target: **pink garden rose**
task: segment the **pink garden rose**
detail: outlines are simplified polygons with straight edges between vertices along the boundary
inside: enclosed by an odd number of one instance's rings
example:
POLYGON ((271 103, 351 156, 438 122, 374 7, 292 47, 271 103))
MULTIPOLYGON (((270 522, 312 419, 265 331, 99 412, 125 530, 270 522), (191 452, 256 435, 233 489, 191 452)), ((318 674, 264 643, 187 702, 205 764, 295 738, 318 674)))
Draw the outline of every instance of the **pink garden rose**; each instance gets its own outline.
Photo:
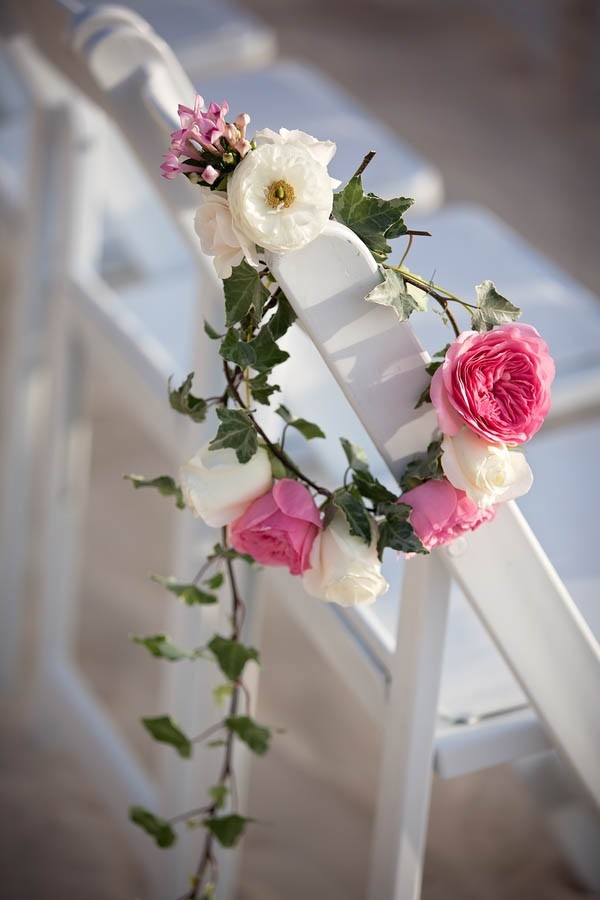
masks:
POLYGON ((310 567, 309 558, 314 541, 322 527, 319 512, 309 490, 297 481, 285 478, 278 481, 270 492, 255 500, 238 519, 231 523, 228 533, 231 546, 239 552, 248 554, 260 563, 272 566, 287 566, 292 575, 301 574, 310 567))
POLYGON ((495 513, 495 508, 482 509, 461 490, 457 490, 446 478, 438 480, 430 480, 422 483, 401 495, 400 501, 412 507, 410 521, 416 534, 428 550, 451 542, 465 532, 472 531, 485 522, 493 520, 495 513))
POLYGON ((505 324, 486 333, 462 332, 450 347, 442 365, 434 374, 431 385, 431 399, 436 411, 439 427, 444 434, 456 436, 464 424, 490 443, 520 444, 528 440, 539 430, 550 407, 550 387, 556 370, 546 344, 534 328, 525 324, 505 324))

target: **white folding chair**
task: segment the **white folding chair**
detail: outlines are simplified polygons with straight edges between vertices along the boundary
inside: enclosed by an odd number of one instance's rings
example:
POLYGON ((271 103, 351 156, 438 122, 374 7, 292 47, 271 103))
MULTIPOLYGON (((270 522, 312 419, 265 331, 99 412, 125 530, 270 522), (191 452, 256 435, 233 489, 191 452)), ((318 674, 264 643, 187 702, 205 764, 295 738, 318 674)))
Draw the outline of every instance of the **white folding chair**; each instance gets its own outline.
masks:
MULTIPOLYGON (((385 732, 369 894, 374 899, 419 897, 450 579, 455 579, 486 627, 542 721, 545 732, 571 766, 588 797, 600 807, 600 773, 596 762, 600 731, 600 652, 589 628, 513 502, 502 506, 493 522, 426 559, 415 559, 406 566, 394 649, 387 659, 379 652, 385 675, 380 680, 380 697, 371 705, 385 732), (569 659, 568 671, 556 668, 556 659, 569 659)), ((425 446, 434 424, 432 413, 413 408, 422 388, 423 348, 407 325, 398 325, 391 310, 365 309, 362 297, 377 281, 376 267, 369 252, 339 226, 331 224, 315 241, 301 250, 272 261, 273 270, 294 305, 309 336, 319 350, 390 470, 398 476, 411 453, 425 446)), ((353 665, 357 655, 349 644, 330 658, 364 699, 374 680, 363 682, 365 665, 353 665)), ((314 628, 322 647, 330 646, 336 626, 326 624, 326 610, 313 621, 314 604, 296 603, 292 602, 308 629, 314 628)), ((460 753, 469 755, 469 737, 481 766, 481 742, 504 738, 492 721, 491 736, 484 727, 462 735, 460 753)), ((354 638, 357 632, 354 616, 341 611, 354 638)), ((369 651, 376 645, 377 631, 373 630, 369 651)), ((443 734, 437 756, 444 754, 443 734)), ((449 758, 457 751, 450 740, 449 758)), ((530 741, 529 752, 541 749, 530 741)))
MULTIPOLYGON (((421 642, 410 640, 414 654, 389 653, 390 643, 375 618, 361 615, 339 616, 322 606, 307 627, 322 640, 327 633, 342 641, 345 633, 351 633, 354 648, 360 637, 359 651, 343 643, 341 654, 356 661, 356 672, 364 673, 364 681, 356 680, 357 691, 389 729, 383 785, 399 784, 410 792, 400 796, 386 788, 379 829, 389 836, 376 842, 378 864, 374 867, 373 897, 392 896, 398 835, 402 836, 408 855, 400 854, 400 882, 418 891, 421 852, 426 817, 427 797, 445 609, 444 595, 417 583, 430 569, 420 560, 411 564, 412 599, 402 605, 399 633, 404 640, 406 618, 417 629, 407 633, 424 635, 421 642), (397 753, 393 750, 402 736, 394 732, 394 719, 385 714, 391 701, 403 704, 416 721, 410 731, 410 744, 397 753), (402 682, 394 667, 406 665, 406 683, 415 684, 419 698, 418 705, 402 692, 402 682), (370 662, 360 646, 369 650, 385 648, 388 655, 370 652, 370 662)), ((417 375, 422 375, 423 355, 408 329, 393 327, 384 311, 377 310, 375 331, 380 330, 375 358, 383 365, 385 354, 381 353, 383 335, 396 345, 392 360, 396 370, 401 359, 412 377, 378 383, 376 369, 366 347, 353 355, 352 347, 327 341, 334 322, 338 331, 344 319, 317 319, 318 308, 305 308, 305 293, 314 288, 313 303, 328 308, 327 299, 345 289, 353 300, 347 307, 348 325, 360 318, 362 338, 364 320, 375 321, 356 305, 374 280, 372 261, 360 250, 357 257, 360 268, 338 282, 339 271, 317 256, 313 273, 319 284, 307 282, 308 268, 300 281, 296 281, 299 258, 291 256, 274 265, 293 300, 300 309, 303 322, 319 347, 324 349, 330 363, 345 384, 360 371, 365 377, 364 384, 377 384, 377 405, 365 401, 360 381, 352 383, 358 413, 377 444, 385 444, 384 459, 399 465, 408 452, 423 448, 432 428, 431 415, 414 419, 412 408, 417 375), (389 408, 388 391, 393 391, 395 406, 406 419, 400 450, 397 444, 400 436, 379 430, 390 425, 378 420, 374 411, 389 408), (353 359, 358 364, 349 375, 345 364, 343 374, 336 369, 338 362, 353 359), (400 334, 405 342, 406 357, 400 350, 400 334)), ((534 642, 542 645, 533 665, 528 662, 524 648, 516 639, 510 622, 503 617, 507 610, 515 612, 515 600, 496 609, 491 597, 480 595, 477 581, 482 569, 472 567, 471 554, 448 559, 454 573, 478 608, 483 608, 491 630, 501 642, 533 702, 590 790, 596 791, 589 758, 591 737, 597 736, 597 712, 591 711, 589 735, 582 735, 579 727, 565 737, 563 716, 554 707, 560 695, 570 698, 574 683, 597 685, 597 658, 582 625, 544 561, 543 556, 510 506, 490 533, 507 545, 503 554, 513 553, 514 534, 521 535, 537 564, 524 567, 524 577, 540 581, 550 596, 553 621, 548 624, 548 644, 541 638, 534 642), (577 664, 559 684, 553 683, 551 691, 539 683, 540 672, 544 680, 547 655, 555 646, 564 625, 564 643, 569 639, 578 650, 577 664)), ((104 370, 116 376, 123 370, 133 375, 138 403, 141 397, 149 419, 159 415, 158 421, 183 433, 178 449, 180 459, 189 437, 183 424, 164 413, 163 380, 170 366, 188 366, 185 352, 176 362, 161 349, 159 324, 143 324, 139 314, 144 294, 137 286, 130 306, 121 304, 89 265, 82 270, 79 258, 56 260, 60 272, 69 272, 69 294, 74 301, 72 312, 82 333, 94 336, 94 347, 104 355, 104 370)), ((64 627, 68 619, 68 600, 56 598, 56 589, 65 586, 55 581, 46 599, 46 634, 58 638, 52 620, 61 611, 63 628, 57 654, 53 650, 44 658, 46 708, 58 717, 58 724, 87 749, 93 742, 94 754, 90 758, 103 785, 121 785, 120 805, 133 793, 147 800, 153 793, 152 786, 137 776, 129 754, 101 711, 81 688, 81 682, 69 666, 64 627)), ((154 157, 178 101, 189 99, 175 96, 172 80, 160 61, 155 59, 106 91, 107 107, 148 170, 156 163, 154 157)), ((187 184, 159 186, 161 197, 186 241, 191 233, 184 217, 193 200, 186 192, 187 184)), ((189 696, 198 696, 193 684, 185 683, 180 669, 173 677, 171 711, 183 721, 205 718, 207 710, 186 708, 189 696)), ((211 320, 219 305, 219 293, 205 261, 197 261, 204 290, 203 313, 211 320)), ((174 807, 190 785, 178 783, 172 769, 165 779, 174 807)), ((172 627, 174 637, 192 627, 186 616, 178 612, 172 627)), ((199 366, 198 375, 204 389, 209 390, 214 373, 199 366)), ((60 432, 55 438, 57 461, 61 461, 60 443, 70 431, 57 425, 60 432)), ((445 582, 445 577, 433 559, 431 569, 437 582, 445 582)), ((182 877, 186 872, 183 857, 175 860, 182 877)), ((478 551, 482 563, 489 548, 485 543, 478 551)), ((532 591, 528 611, 539 598, 539 592, 532 591)), ((214 623, 202 622, 194 627, 201 632, 214 623)), ((102 55, 89 55, 91 70, 102 55)), ((591 706, 590 696, 584 693, 580 703, 591 706)), ((324 246, 321 240, 312 247, 318 255, 324 246)), ((182 315, 187 301, 177 297, 182 315)), ((184 558, 190 560, 189 540, 180 545, 189 549, 184 558)), ((156 431, 164 438, 165 430, 161 423, 156 431)), ((65 561, 61 554, 49 554, 56 560, 65 561)), ((516 607, 517 622, 524 619, 516 607)), ((87 207, 81 203, 80 211, 83 216, 87 207)), ((336 240, 329 233, 323 241, 336 240)), ((101 79, 101 66, 94 74, 101 79)), ((57 474, 52 493, 56 493, 57 474)))

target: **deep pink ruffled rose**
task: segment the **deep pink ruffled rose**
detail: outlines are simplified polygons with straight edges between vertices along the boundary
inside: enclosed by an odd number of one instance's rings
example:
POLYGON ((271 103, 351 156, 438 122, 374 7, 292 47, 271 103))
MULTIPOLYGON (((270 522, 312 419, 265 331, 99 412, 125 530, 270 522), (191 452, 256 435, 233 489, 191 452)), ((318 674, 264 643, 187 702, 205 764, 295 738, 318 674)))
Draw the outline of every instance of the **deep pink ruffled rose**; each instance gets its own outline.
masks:
POLYGON ((478 526, 493 519, 495 515, 495 508, 481 509, 467 495, 464 491, 456 489, 446 478, 438 480, 430 480, 422 483, 401 495, 400 501, 412 507, 409 519, 415 532, 427 549, 431 550, 438 546, 449 543, 464 533, 475 530, 478 526))
POLYGON ((546 344, 534 328, 526 324, 505 324, 486 333, 464 332, 450 346, 442 365, 434 374, 431 385, 431 399, 436 411, 439 426, 444 434, 455 436, 465 424, 483 438, 492 443, 520 444, 528 440, 539 430, 550 407, 550 387, 556 370, 546 344))
POLYGON ((229 525, 229 544, 239 552, 248 554, 260 563, 272 566, 287 566, 293 575, 301 574, 310 567, 309 557, 314 541, 322 527, 319 512, 308 489, 294 479, 280 479, 271 491, 254 501, 239 518, 229 525))

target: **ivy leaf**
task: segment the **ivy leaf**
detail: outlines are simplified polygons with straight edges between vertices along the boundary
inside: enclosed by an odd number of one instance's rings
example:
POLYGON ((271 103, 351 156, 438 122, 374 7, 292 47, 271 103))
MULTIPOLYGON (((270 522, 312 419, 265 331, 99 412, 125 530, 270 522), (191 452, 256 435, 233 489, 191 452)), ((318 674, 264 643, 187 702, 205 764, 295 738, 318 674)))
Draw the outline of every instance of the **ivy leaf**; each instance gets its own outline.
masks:
POLYGON ((212 590, 217 590, 223 585, 224 581, 224 577, 223 573, 219 572, 210 578, 205 581, 208 587, 212 590))
POLYGON ((418 537, 408 519, 412 507, 402 503, 387 503, 381 505, 379 511, 384 517, 383 521, 379 522, 379 528, 378 551, 380 558, 385 547, 408 553, 428 553, 418 537))
POLYGON ((238 461, 243 464, 249 461, 257 451, 258 445, 257 436, 252 423, 247 413, 242 410, 233 410, 220 406, 216 411, 220 422, 216 437, 210 443, 210 449, 231 448, 235 450, 238 461))
POLYGON ((208 649, 212 651, 221 670, 231 682, 236 682, 240 677, 247 662, 253 660, 259 663, 261 659, 258 652, 254 647, 244 645, 236 641, 215 635, 208 644, 208 649))
POLYGON ((158 846, 162 848, 167 848, 173 845, 177 839, 177 835, 168 821, 156 816, 141 806, 135 806, 130 808, 129 816, 131 821, 142 828, 153 838, 158 846))
POLYGON ((204 323, 204 330, 208 337, 212 340, 217 340, 221 339, 224 335, 219 334, 210 324, 205 318, 204 323))
POLYGON ((134 642, 143 646, 150 652, 152 656, 170 661, 178 661, 184 659, 196 659, 197 653, 182 650, 174 645, 166 634, 160 634, 144 638, 136 636, 132 637, 134 642))
POLYGON ((173 746, 181 757, 186 758, 190 758, 192 753, 192 745, 190 740, 181 730, 171 717, 165 715, 157 717, 140 719, 143 725, 156 741, 169 744, 173 746))
POLYGON ((254 564, 254 559, 247 554, 241 553, 230 547, 224 547, 218 543, 214 545, 212 553, 208 557, 209 560, 217 559, 232 560, 240 559, 249 564, 254 564))
POLYGON ((296 429, 308 440, 316 438, 325 438, 326 436, 320 428, 315 424, 310 422, 303 418, 295 418, 284 405, 280 405, 275 412, 285 421, 287 425, 296 429))
POLYGON ((406 228, 402 216, 414 201, 407 198, 400 198, 385 200, 371 193, 364 194, 361 176, 354 176, 343 190, 334 195, 333 204, 333 214, 335 219, 348 227, 358 235, 374 254, 384 258, 391 252, 391 248, 387 243, 386 238, 392 239, 406 233, 406 228))
POLYGON ((232 684, 227 683, 227 684, 218 685, 213 690, 213 697, 218 708, 221 707, 225 701, 230 697, 234 689, 232 684))
POLYGON ((476 287, 477 304, 478 308, 472 315, 472 328, 479 332, 485 332, 497 325, 514 321, 520 317, 522 311, 497 292, 494 284, 491 280, 486 280, 476 287))
POLYGON ((353 477, 353 483, 360 495, 376 504, 391 502, 395 502, 396 496, 390 491, 368 471, 359 470, 354 472, 353 477))
POLYGON ((228 787, 224 784, 217 784, 209 788, 209 795, 213 801, 217 809, 221 809, 225 804, 229 792, 228 787))
POLYGON ((236 734, 239 739, 246 743, 250 750, 258 755, 263 755, 268 751, 271 734, 270 728, 260 725, 251 718, 247 716, 231 716, 225 719, 225 723, 228 729, 236 734))
POLYGON ((252 344, 241 337, 239 331, 234 328, 230 328, 223 339, 219 349, 219 353, 222 358, 239 366, 243 369, 254 366, 256 362, 256 353, 252 344))
POLYGON ((199 423, 205 420, 207 409, 207 405, 204 399, 196 397, 190 393, 194 374, 190 372, 179 388, 171 389, 171 379, 169 379, 168 388, 170 406, 178 413, 189 416, 193 421, 199 423))
POLYGON ((250 390, 255 401, 266 406, 270 404, 270 398, 272 394, 281 390, 279 386, 269 384, 267 371, 258 374, 249 381, 250 390))
POLYGON ((174 496, 177 508, 184 509, 185 505, 180 487, 176 483, 172 477, 164 475, 151 479, 147 479, 142 476, 132 474, 123 476, 127 480, 131 481, 135 489, 147 487, 156 488, 162 496, 174 496))
POLYGON ((399 482, 401 488, 404 492, 415 487, 419 484, 429 480, 437 480, 443 477, 443 471, 441 463, 442 450, 441 446, 442 442, 441 438, 430 442, 426 452, 415 459, 408 463, 399 482))
POLYGON ((393 308, 398 317, 399 321, 407 321, 412 313, 416 311, 424 311, 428 308, 426 298, 418 298, 407 292, 405 281, 399 273, 392 269, 384 269, 380 267, 380 271, 383 276, 383 281, 370 291, 365 297, 366 301, 393 308))
POLYGON ((251 366, 258 372, 268 372, 277 365, 282 363, 289 358, 289 353, 281 349, 274 338, 269 325, 263 325, 255 338, 251 341, 250 345, 255 353, 255 361, 251 366))
POLYGON ((169 576, 165 577, 151 572, 150 579, 161 585, 180 599, 188 606, 213 604, 218 602, 218 598, 213 594, 203 591, 194 584, 178 582, 173 576, 169 576))
POLYGON ((343 514, 346 520, 350 534, 359 537, 368 545, 371 543, 372 536, 371 521, 361 500, 345 489, 335 493, 333 497, 333 503, 343 514))
POLYGON ((255 821, 253 819, 241 816, 237 814, 231 814, 223 817, 215 817, 203 820, 204 826, 212 833, 222 846, 229 848, 234 846, 242 835, 245 829, 246 823, 255 821))
POLYGON ((351 443, 348 439, 341 437, 340 441, 350 467, 354 472, 363 471, 368 471, 368 460, 365 451, 357 445, 351 443))
MULTIPOLYGON (((279 480, 288 477, 292 474, 287 468, 284 463, 273 451, 271 447, 266 447, 271 468, 272 475, 275 480, 279 480)), ((281 447, 279 443, 272 445, 281 451, 281 447)))
POLYGON ((278 295, 277 307, 273 315, 269 320, 268 325, 273 338, 277 341, 285 334, 291 325, 296 320, 297 316, 287 298, 280 289, 278 295))
POLYGON ((256 322, 260 321, 265 303, 269 297, 269 292, 263 284, 257 271, 244 260, 233 269, 231 276, 223 281, 225 298, 226 322, 227 327, 242 323, 252 308, 254 311, 254 318, 256 322))

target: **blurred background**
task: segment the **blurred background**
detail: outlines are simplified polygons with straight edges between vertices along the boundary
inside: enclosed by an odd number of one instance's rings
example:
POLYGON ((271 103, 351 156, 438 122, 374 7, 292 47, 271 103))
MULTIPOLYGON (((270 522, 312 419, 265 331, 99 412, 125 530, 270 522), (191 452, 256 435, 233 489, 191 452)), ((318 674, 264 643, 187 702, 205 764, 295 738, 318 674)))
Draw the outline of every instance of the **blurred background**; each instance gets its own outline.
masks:
MULTIPOLYGON (((329 137, 328 124, 343 137, 339 106, 327 106, 330 96, 368 116, 356 148, 356 166, 367 150, 385 145, 365 177, 366 188, 383 191, 397 155, 399 183, 405 175, 420 192, 415 214, 423 225, 440 205, 475 204, 504 220, 522 241, 550 261, 586 298, 597 293, 597 213, 600 184, 600 9, 594 0, 374 0, 369 4, 355 0, 239 0, 236 6, 181 0, 174 4, 137 0, 135 6, 171 44, 206 100, 251 94, 255 73, 275 71, 274 83, 291 84, 297 76, 281 59, 311 66, 307 82, 326 109, 306 95, 304 115, 319 117, 320 137, 329 137), (224 44, 241 48, 229 56, 205 37, 214 27, 224 44)), ((256 718, 285 728, 267 758, 251 762, 248 813, 267 824, 249 830, 241 855, 239 900, 364 898, 381 741, 373 722, 282 604, 268 604, 259 641, 264 662, 256 718)), ((75 657, 87 680, 150 772, 157 761, 137 718, 153 706, 161 666, 128 641, 131 634, 150 634, 164 626, 164 597, 145 573, 168 571, 169 519, 162 498, 133 490, 121 480, 123 471, 157 473, 174 469, 150 430, 136 425, 118 394, 96 376, 87 392, 93 435, 88 507, 82 524, 81 600, 73 624, 75 657)), ((2 727, 0 780, 2 897, 11 900, 43 896, 58 900, 122 900, 145 896, 148 876, 81 759, 35 720, 41 711, 29 702, 38 653, 39 529, 34 516, 28 538, 17 681, 0 696, 2 727)), ((586 889, 568 865, 540 810, 512 766, 504 765, 449 780, 434 779, 423 889, 423 900, 565 900, 582 896, 586 889)), ((44 0, 2 0, 1 19, 4 37, 27 30, 47 55, 78 81, 84 78, 59 41, 71 6, 44 0)), ((3 222, 0 282, 9 300, 13 281, 10 209, 19 206, 33 171, 19 171, 16 192, 11 195, 10 169, 27 148, 9 143, 0 146, 3 222)), ((122 259, 106 237, 104 271, 111 286, 128 283, 130 259, 122 259)), ((140 254, 175 254, 176 236, 161 237, 158 221, 140 254)), ((3 357, 9 353, 9 302, 0 309, 3 357)), ((0 127, 19 114, 8 88, 0 127)), ((110 210, 118 242, 119 204, 114 198, 110 210)), ((281 121, 260 122, 260 110, 251 110, 256 126, 280 127, 281 121)), ((4 455, 13 423, 3 419, 4 455)), ((350 175, 354 167, 343 159, 339 178, 350 175)), ((6 86, 15 74, 9 63, 3 73, 6 86)), ((285 108, 285 93, 271 101, 285 108)), ((488 269, 473 277, 495 277, 488 269)))

